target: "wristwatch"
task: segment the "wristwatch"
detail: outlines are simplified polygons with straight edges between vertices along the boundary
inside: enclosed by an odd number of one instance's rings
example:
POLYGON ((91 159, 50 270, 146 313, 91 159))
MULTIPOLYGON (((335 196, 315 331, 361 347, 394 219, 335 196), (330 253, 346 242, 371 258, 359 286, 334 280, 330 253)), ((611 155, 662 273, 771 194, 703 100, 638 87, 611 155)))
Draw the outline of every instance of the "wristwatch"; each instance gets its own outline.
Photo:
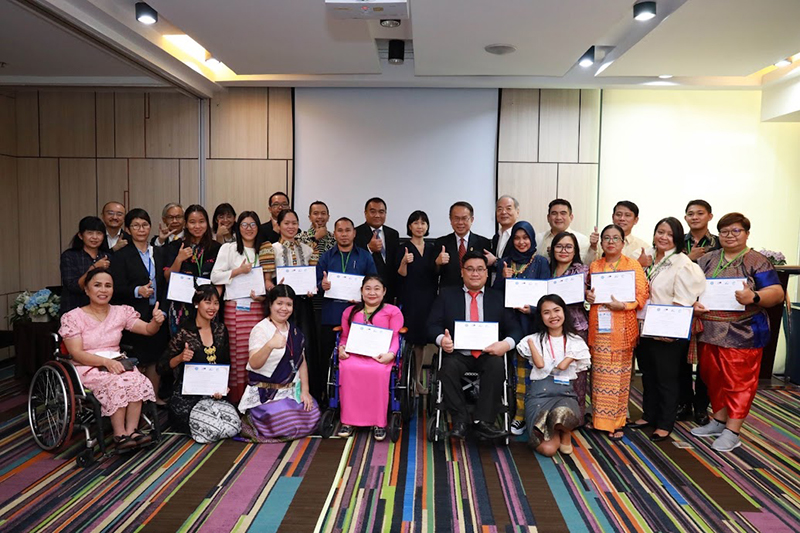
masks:
POLYGON ((753 291, 754 293, 753 300, 753 304, 757 304, 759 303, 761 299, 759 294, 755 291, 753 291))

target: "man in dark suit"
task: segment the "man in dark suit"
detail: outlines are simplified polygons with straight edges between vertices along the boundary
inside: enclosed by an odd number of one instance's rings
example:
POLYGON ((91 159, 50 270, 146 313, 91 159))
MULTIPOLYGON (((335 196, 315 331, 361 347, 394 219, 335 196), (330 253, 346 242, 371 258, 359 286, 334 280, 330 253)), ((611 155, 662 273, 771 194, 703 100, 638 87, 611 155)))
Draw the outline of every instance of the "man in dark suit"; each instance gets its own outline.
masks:
POLYGON ((106 227, 106 243, 111 253, 118 251, 126 246, 131 242, 131 236, 123 229, 123 225, 126 212, 124 205, 121 202, 111 201, 105 204, 102 209, 101 217, 106 227))
POLYGON ((451 436, 464 439, 469 418, 461 385, 461 379, 465 372, 471 371, 480 373, 480 396, 475 409, 475 432, 486 438, 495 438, 505 436, 505 431, 494 426, 501 398, 505 371, 503 354, 515 348, 516 344, 522 337, 522 331, 513 310, 505 308, 503 294, 485 286, 488 278, 488 262, 482 251, 475 250, 464 255, 461 271, 463 286, 442 288, 432 307, 428 322, 428 333, 430 340, 442 348, 442 363, 439 375, 442 383, 444 403, 452 417, 453 425, 451 436), (455 321, 478 322, 499 322, 499 338, 481 349, 469 350, 454 350, 455 321))
POLYGON ((365 205, 365 223, 356 227, 355 245, 371 252, 379 276, 383 279, 387 289, 386 302, 394 303, 397 272, 397 266, 395 262, 399 245, 399 233, 394 229, 385 225, 387 209, 386 204, 381 198, 375 197, 368 200, 365 205))
POLYGON ((291 208, 289 197, 283 192, 275 192, 269 198, 268 203, 269 210, 271 217, 268 221, 262 224, 259 229, 259 234, 261 238, 261 242, 267 242, 276 243, 280 238, 280 233, 278 230, 277 218, 281 211, 287 209, 291 208))
POLYGON ((491 249, 491 241, 484 237, 470 232, 474 217, 474 211, 472 205, 467 202, 460 201, 451 205, 449 214, 451 226, 454 232, 442 237, 437 238, 434 244, 438 254, 435 261, 440 275, 439 284, 440 288, 462 285, 461 266, 461 261, 465 254, 472 251, 477 251, 483 254, 491 249))

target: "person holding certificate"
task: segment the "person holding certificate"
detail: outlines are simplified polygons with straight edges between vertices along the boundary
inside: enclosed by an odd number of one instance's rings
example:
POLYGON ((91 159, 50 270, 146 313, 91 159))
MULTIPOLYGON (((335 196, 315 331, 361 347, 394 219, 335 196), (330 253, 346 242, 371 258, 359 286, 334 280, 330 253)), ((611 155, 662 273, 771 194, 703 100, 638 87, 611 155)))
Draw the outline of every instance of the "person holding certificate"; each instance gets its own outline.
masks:
POLYGON ((187 364, 218 365, 226 365, 230 364, 228 331, 220 321, 214 319, 219 311, 219 295, 214 285, 201 285, 192 299, 193 310, 192 315, 184 322, 176 335, 172 338, 159 363, 160 371, 173 373, 175 380, 175 389, 168 403, 169 420, 173 430, 182 433, 190 434, 196 442, 209 443, 235 436, 239 433, 241 426, 240 418, 234 406, 223 399, 227 392, 227 386, 211 397, 183 394, 184 371, 187 364))
POLYGON ((428 392, 421 382, 424 348, 427 343, 427 327, 428 315, 437 292, 438 276, 435 263, 436 256, 434 243, 425 243, 424 238, 429 235, 429 219, 424 211, 417 210, 411 213, 407 222, 407 234, 411 237, 410 241, 401 245, 398 263, 399 282, 398 287, 398 299, 400 303, 408 332, 405 337, 406 341, 412 343, 416 365, 415 390, 419 395, 428 392))
POLYGON ((465 253, 462 263, 462 286, 442 288, 432 307, 429 317, 428 338, 443 350, 440 374, 445 406, 451 415, 453 426, 450 436, 461 439, 465 438, 468 421, 479 420, 474 426, 475 431, 484 438, 498 438, 506 435, 505 431, 494 426, 501 401, 505 374, 504 355, 514 349, 522 334, 518 320, 513 310, 505 308, 503 294, 485 286, 488 278, 488 260, 480 249, 465 253), (461 385, 461 379, 467 371, 480 373, 480 394, 473 417, 469 415, 461 385), (465 333, 469 330, 495 332, 493 338, 483 335, 467 348, 455 348, 462 345, 456 326, 465 333), (468 328, 471 322, 487 327, 468 328))
POLYGON ((398 307, 384 302, 386 287, 378 275, 369 275, 364 277, 361 293, 362 301, 346 309, 341 320, 342 329, 338 346, 339 368, 340 415, 341 425, 339 436, 348 437, 352 435, 354 427, 373 427, 373 435, 376 441, 385 440, 389 395, 390 375, 399 347, 399 331, 404 325, 403 315, 398 307), (391 341, 388 345, 377 348, 379 355, 372 357, 346 351, 347 342, 354 324, 364 324, 391 330, 391 341))
MULTIPOLYGON (((247 382, 247 374, 246 367, 249 356, 249 336, 252 329, 265 315, 264 296, 257 296, 252 290, 249 297, 236 299, 231 296, 230 291, 225 291, 224 323, 229 332, 233 332, 230 339, 231 365, 229 377, 229 400, 238 404, 247 382)), ((257 213, 253 211, 245 211, 240 214, 232 233, 235 238, 234 242, 226 243, 221 246, 214 266, 211 273, 211 282, 218 287, 228 287, 233 280, 242 276, 257 275, 258 271, 252 272, 253 268, 258 266, 258 257, 257 252, 261 244, 259 230, 261 223, 257 213)))
POLYGON ((248 385, 238 407, 240 413, 246 413, 240 437, 245 440, 262 443, 280 442, 305 437, 315 431, 320 417, 320 411, 317 403, 309 392, 308 371, 305 355, 306 351, 305 338, 301 330, 290 321, 296 300, 294 290, 288 285, 278 284, 268 292, 268 316, 252 329, 250 337, 250 355, 248 365, 248 385))
POLYGON ((567 316, 566 305, 560 296, 552 294, 543 296, 538 302, 536 316, 537 332, 522 339, 517 347, 518 353, 531 362, 530 383, 525 400, 525 416, 529 430, 529 445, 540 454, 551 457, 559 450, 564 454, 572 454, 571 431, 582 424, 583 420, 574 389, 570 383, 576 380, 579 372, 584 372, 590 367, 590 353, 585 341, 577 334, 567 316))
MULTIPOLYGON (((184 214, 186 223, 184 232, 185 236, 182 240, 175 240, 168 244, 165 253, 165 265, 169 265, 164 271, 165 278, 168 283, 172 272, 189 275, 195 278, 209 278, 215 262, 220 246, 218 242, 214 241, 207 211, 201 205, 193 204, 188 207, 184 214)), ((190 314, 191 304, 170 300, 168 310, 168 322, 171 335, 176 334, 180 325, 190 314)))
POLYGON ((589 323, 589 344, 592 355, 592 391, 593 425, 594 429, 608 432, 611 441, 619 441, 624 437, 623 428, 626 423, 632 365, 632 352, 638 341, 639 333, 636 311, 645 305, 648 295, 648 287, 646 278, 639 262, 622 254, 626 234, 621 227, 611 223, 601 231, 602 257, 591 264, 590 274, 609 272, 634 271, 635 275, 634 300, 627 302, 617 300, 612 293, 610 303, 595 304, 595 289, 589 289, 586 293, 586 301, 591 304, 589 323))
MULTIPOLYGON (((679 375, 682 362, 686 360, 689 340, 684 338, 654 337, 642 336, 635 352, 642 375, 643 395, 643 417, 630 425, 637 428, 654 425, 655 429, 650 438, 655 442, 666 440, 671 432, 676 421, 680 389, 679 375)), ((674 216, 660 220, 656 225, 653 239, 654 248, 645 252, 654 259, 651 265, 644 270, 648 281, 650 298, 646 304, 674 306, 692 306, 705 288, 705 277, 700 269, 683 251, 684 234, 682 224, 674 216)))
POLYGON ((717 224, 722 249, 707 253, 697 261, 708 280, 719 278, 746 278, 734 295, 737 303, 744 306, 744 311, 712 311, 700 302, 695 303, 695 312, 700 318, 700 328, 695 328, 699 345, 700 374, 708 389, 714 417, 706 425, 692 429, 692 435, 704 437, 718 437, 711 446, 719 452, 731 451, 741 445, 739 433, 756 393, 763 349, 770 340, 769 322, 765 309, 779 304, 784 299, 784 292, 774 268, 767 258, 747 246, 751 222, 741 213, 729 213, 722 217, 717 224))

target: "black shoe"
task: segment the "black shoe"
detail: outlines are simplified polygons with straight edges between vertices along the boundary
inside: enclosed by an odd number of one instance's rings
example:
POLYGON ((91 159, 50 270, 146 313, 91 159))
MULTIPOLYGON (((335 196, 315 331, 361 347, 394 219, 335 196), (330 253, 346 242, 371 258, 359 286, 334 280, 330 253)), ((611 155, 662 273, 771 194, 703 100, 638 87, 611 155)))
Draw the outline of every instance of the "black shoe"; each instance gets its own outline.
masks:
POLYGON ((506 431, 499 429, 492 425, 483 421, 475 423, 474 428, 477 434, 482 437, 488 439, 492 439, 504 437, 508 435, 506 431))
POLYGON ((670 437, 669 433, 665 435, 659 435, 655 433, 653 433, 649 439, 653 442, 661 442, 666 440, 670 437))
POLYGON ((702 411, 700 412, 696 412, 694 416, 694 420, 699 426, 703 426, 709 423, 710 419, 706 411, 702 411))
POLYGON ((683 404, 678 407, 676 419, 678 420, 685 421, 691 420, 693 415, 693 410, 691 404, 683 404))
POLYGON ((466 433, 466 424, 462 422, 454 422, 450 434, 452 438, 462 439, 461 440, 465 439, 466 433))

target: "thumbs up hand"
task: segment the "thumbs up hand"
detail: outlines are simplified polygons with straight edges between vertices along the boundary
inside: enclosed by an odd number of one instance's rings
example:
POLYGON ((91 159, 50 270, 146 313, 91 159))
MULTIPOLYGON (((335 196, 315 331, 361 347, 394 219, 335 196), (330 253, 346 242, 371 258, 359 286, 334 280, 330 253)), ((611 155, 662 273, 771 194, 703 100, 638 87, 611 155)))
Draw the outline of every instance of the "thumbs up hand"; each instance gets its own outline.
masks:
POLYGON ((409 253, 407 247, 404 248, 404 253, 403 257, 401 261, 402 264, 408 264, 413 262, 414 261, 414 257, 413 253, 409 253))
POLYGON ((443 350, 447 353, 452 353, 454 348, 454 343, 452 338, 448 329, 445 329, 444 336, 441 341, 441 346, 443 350))
POLYGON ((483 253, 487 260, 488 264, 490 267, 496 264, 497 260, 497 258, 490 250, 486 249, 483 253))
POLYGON ((184 242, 182 243, 178 253, 178 258, 181 263, 187 260, 192 256, 193 252, 191 247, 186 247, 184 242))
POLYGON ((504 278, 509 278, 513 277, 513 272, 512 268, 507 265, 509 264, 504 261, 503 262, 503 270, 502 268, 504 278))
POLYGON ((625 303, 620 301, 615 298, 613 294, 611 296, 611 302, 604 305, 608 308, 613 311, 621 311, 625 310, 625 303))
POLYGON ((440 254, 437 257, 435 261, 436 265, 440 266, 443 265, 448 264, 450 260, 450 255, 446 252, 445 247, 443 244, 440 254))
POLYGON ((745 305, 749 305, 754 303, 754 299, 755 293, 748 285, 745 280, 743 283, 743 288, 735 292, 735 297, 738 303, 745 305))
POLYGON ((590 248, 596 251, 599 240, 599 235, 597 226, 594 226, 593 232, 589 235, 590 248))
MULTIPOLYGON (((159 309, 160 303, 156 301, 152 314, 152 319, 151 321, 156 323, 160 327, 164 323, 165 319, 165 314, 159 309)), ((150 292, 152 293, 152 288, 150 292)))
POLYGON ((645 249, 641 248, 640 254, 638 258, 638 261, 643 268, 647 268, 653 264, 653 260, 652 257, 645 253, 645 249))
POLYGON ((181 353, 181 360, 184 362, 188 362, 192 360, 194 355, 193 350, 192 351, 188 344, 189 343, 185 343, 185 347, 183 351, 181 353))
POLYGON ((139 286, 137 290, 138 294, 143 298, 150 298, 154 291, 152 288, 152 281, 149 281, 147 285, 143 286, 139 286))
POLYGON ((326 271, 324 271, 323 276, 321 283, 321 286, 324 291, 329 291, 331 288, 331 282, 328 280, 326 271))

